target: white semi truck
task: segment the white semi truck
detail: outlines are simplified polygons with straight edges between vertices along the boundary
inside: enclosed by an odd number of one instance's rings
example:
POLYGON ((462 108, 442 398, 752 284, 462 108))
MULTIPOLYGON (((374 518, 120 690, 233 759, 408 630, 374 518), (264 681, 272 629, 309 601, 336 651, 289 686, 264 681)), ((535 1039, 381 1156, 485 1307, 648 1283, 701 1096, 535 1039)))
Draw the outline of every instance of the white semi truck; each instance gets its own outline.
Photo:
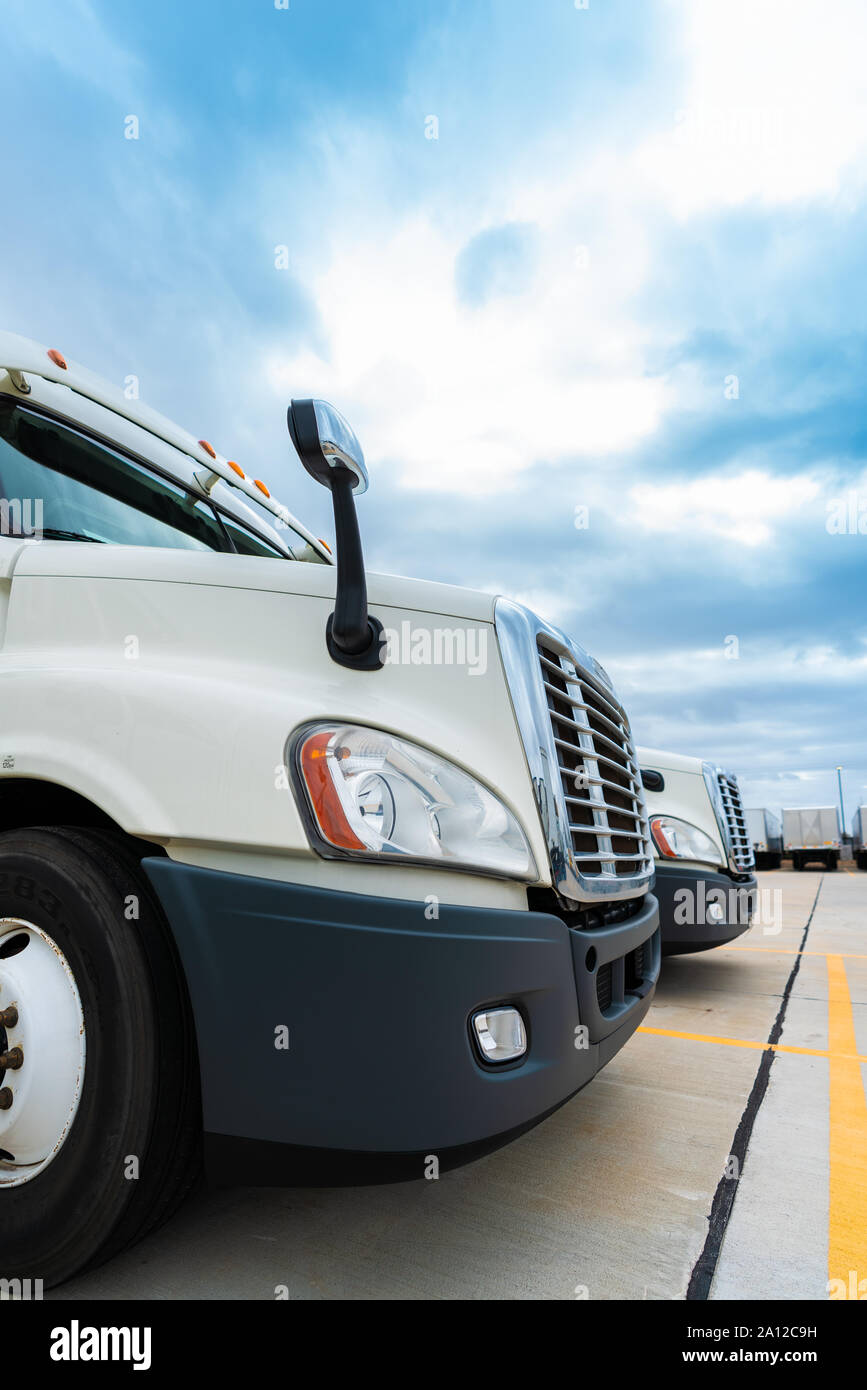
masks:
POLYGON ((861 806, 856 809, 853 819, 852 830, 853 854, 858 868, 863 870, 867 869, 867 806, 861 806))
POLYGON ((345 421, 323 401, 292 401, 288 429, 304 467, 333 493, 337 557, 241 466, 62 356, 29 340, 0 334, 0 1097, 0 1274, 58 1282, 130 1244, 172 1212, 203 1166, 213 1180, 243 1184, 416 1176, 466 1160, 529 1128, 584 1086, 637 1029, 651 1004, 661 958, 649 828, 629 721, 603 667, 577 643, 518 603, 447 585, 365 573, 354 502, 368 484, 361 448, 345 421))
POLYGON ((659 902, 663 954, 685 954, 704 950, 729 942, 749 929, 756 910, 756 886, 754 858, 736 776, 706 760, 639 746, 637 751, 642 771, 655 858, 655 895, 659 902))
POLYGON ((783 847, 782 826, 779 818, 766 808, 746 808, 746 815, 749 834, 754 854, 756 867, 760 869, 773 869, 782 867, 783 847))
POLYGON ((828 870, 836 871, 839 859, 842 841, 842 830, 838 808, 834 807, 812 807, 783 808, 783 833, 785 852, 791 856, 794 870, 802 871, 808 863, 823 863, 828 870))

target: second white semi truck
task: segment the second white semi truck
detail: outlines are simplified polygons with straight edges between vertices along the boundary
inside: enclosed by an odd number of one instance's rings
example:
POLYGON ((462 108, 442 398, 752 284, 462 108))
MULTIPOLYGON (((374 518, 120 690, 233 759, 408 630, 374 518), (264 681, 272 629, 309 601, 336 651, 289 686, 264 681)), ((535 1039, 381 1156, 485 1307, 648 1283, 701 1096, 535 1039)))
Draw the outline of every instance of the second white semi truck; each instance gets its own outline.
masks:
POLYGON ((749 929, 757 906, 754 860, 736 776, 696 757, 646 748, 638 748, 654 850, 655 870, 654 891, 659 903, 663 955, 686 954, 725 944, 749 929))

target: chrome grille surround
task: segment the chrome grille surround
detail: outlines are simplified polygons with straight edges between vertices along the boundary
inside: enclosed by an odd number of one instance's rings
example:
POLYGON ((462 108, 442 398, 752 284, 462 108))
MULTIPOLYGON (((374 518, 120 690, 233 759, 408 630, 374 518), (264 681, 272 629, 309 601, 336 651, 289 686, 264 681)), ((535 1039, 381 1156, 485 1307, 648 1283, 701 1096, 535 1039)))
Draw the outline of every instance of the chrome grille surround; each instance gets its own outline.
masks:
POLYGON ((568 905, 637 897, 649 888, 654 866, 644 794, 628 719, 603 668, 581 646, 522 606, 500 597, 494 607, 497 638, 545 834, 554 888, 568 905))
POLYGON ((709 763, 703 763, 702 768, 705 780, 718 823, 730 870, 737 874, 751 873, 755 868, 755 856, 738 782, 735 775, 709 763))

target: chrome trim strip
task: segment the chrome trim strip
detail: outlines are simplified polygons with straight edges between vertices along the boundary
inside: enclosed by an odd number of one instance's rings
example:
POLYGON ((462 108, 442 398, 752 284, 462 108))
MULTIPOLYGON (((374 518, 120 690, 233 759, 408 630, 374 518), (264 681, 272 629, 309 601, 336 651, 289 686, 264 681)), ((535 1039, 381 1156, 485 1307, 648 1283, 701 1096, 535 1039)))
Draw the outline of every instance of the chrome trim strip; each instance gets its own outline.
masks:
MULTIPOLYGON (((523 606, 501 597, 495 604, 496 633, 543 828, 555 891, 566 904, 577 905, 593 902, 634 898, 649 889, 654 867, 645 800, 628 719, 604 670, 585 649, 523 606), (624 732, 623 747, 614 745, 627 767, 621 767, 596 749, 594 741, 606 739, 592 730, 585 710, 583 723, 575 720, 576 740, 571 746, 556 738, 542 672, 542 663, 550 664, 538 647, 539 639, 572 663, 578 676, 621 721, 624 732), (576 827, 578 832, 598 836, 598 854, 581 854, 573 849, 569 811, 556 744, 585 750, 588 777, 583 800, 567 798, 593 811, 594 825, 576 827), (603 786, 613 786, 624 795, 634 799, 640 812, 641 846, 634 854, 614 853, 612 843, 621 833, 609 825, 603 786), (607 762, 632 781, 631 789, 605 781, 600 775, 599 762, 607 762), (641 861, 641 872, 625 876, 615 874, 617 862, 641 861), (602 873, 584 874, 582 863, 599 862, 602 873)), ((578 688, 566 698, 579 709, 583 701, 578 688)), ((561 668, 562 679, 570 686, 569 671, 561 668)), ((633 817, 635 813, 615 808, 615 813, 633 817)))
POLYGON ((751 873, 755 867, 755 856, 746 822, 746 817, 736 776, 722 768, 707 762, 702 762, 702 771, 720 832, 729 870, 738 875, 751 873), (727 789, 724 794, 723 783, 727 789))

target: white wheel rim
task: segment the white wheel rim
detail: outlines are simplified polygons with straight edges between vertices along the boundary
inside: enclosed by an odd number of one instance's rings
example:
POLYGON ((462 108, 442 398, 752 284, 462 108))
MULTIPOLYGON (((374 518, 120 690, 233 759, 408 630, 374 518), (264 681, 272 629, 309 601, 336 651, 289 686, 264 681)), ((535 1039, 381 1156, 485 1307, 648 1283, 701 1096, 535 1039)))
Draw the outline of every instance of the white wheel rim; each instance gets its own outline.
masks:
POLYGON ((78 1109, 84 1078, 86 1041, 83 1011, 74 975, 62 951, 46 932, 27 920, 0 917, 0 1013, 14 1007, 18 1015, 17 1022, 6 1027, 7 1051, 20 1047, 22 1058, 18 1069, 7 1068, 0 1082, 0 1098, 9 1104, 0 1110, 0 1187, 16 1186, 33 1179, 52 1162, 66 1139, 78 1109))

